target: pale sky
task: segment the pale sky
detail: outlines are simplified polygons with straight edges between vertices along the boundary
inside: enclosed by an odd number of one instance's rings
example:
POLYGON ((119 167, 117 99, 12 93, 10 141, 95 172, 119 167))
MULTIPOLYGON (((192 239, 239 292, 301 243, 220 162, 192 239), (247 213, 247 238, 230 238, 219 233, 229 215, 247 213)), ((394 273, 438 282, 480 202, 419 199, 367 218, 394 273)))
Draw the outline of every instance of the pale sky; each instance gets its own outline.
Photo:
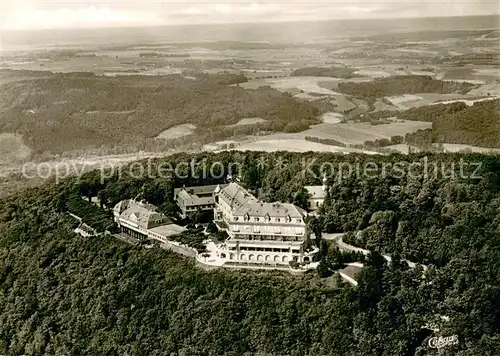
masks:
POLYGON ((206 1, 140 0, 123 1, 117 0, 1 0, 1 17, 3 30, 26 29, 96 28, 100 27, 196 24, 252 22, 268 22, 331 19, 382 18, 478 15, 499 14, 499 2, 495 0, 421 0, 417 1, 403 0, 388 0, 384 1, 372 0, 359 1, 355 0, 294 1, 267 0, 253 1, 206 1))

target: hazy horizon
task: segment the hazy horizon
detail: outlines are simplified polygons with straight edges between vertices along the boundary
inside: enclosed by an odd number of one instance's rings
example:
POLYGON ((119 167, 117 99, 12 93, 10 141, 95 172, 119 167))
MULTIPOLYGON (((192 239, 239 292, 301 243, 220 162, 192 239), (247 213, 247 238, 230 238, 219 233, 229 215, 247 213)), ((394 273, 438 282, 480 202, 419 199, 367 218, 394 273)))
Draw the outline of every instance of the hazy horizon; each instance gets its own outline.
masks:
POLYGON ((499 15, 498 1, 484 0, 466 2, 459 0, 438 1, 424 0, 417 2, 409 0, 399 1, 366 0, 361 2, 344 0, 307 2, 299 1, 262 0, 258 1, 190 1, 182 2, 170 0, 160 1, 154 0, 132 1, 100 0, 66 0, 62 1, 34 0, 3 0, 2 5, 2 31, 56 29, 83 29, 137 27, 180 26, 189 25, 273 23, 330 20, 423 18, 469 16, 499 15))
MULTIPOLYGON (((314 23, 343 22, 364 22, 368 21, 381 23, 383 21, 399 21, 397 18, 388 17, 386 18, 353 18, 346 19, 334 18, 330 18, 315 20, 279 20, 239 22, 224 22, 204 23, 182 24, 163 24, 141 25, 125 25, 94 27, 56 28, 30 29, 3 29, 4 33, 10 33, 51 32, 62 30, 69 31, 91 31, 106 30, 111 31, 123 29, 138 29, 180 27, 192 28, 196 27, 219 26, 236 26, 277 25, 305 23, 309 24, 314 23)), ((500 28, 500 15, 492 14, 488 15, 461 15, 412 17, 404 18, 405 21, 437 20, 441 19, 450 20, 456 18, 489 18, 498 17, 498 21, 491 28, 493 29, 500 28)), ((467 29, 467 26, 462 26, 458 25, 456 29, 467 29)), ((470 29, 483 28, 490 28, 487 26, 479 26, 470 29)))
POLYGON ((21 49, 25 46, 33 47, 56 46, 75 46, 82 47, 89 46, 93 47, 106 44, 145 43, 203 42, 212 41, 268 42, 273 43, 305 43, 313 41, 326 41, 357 37, 366 37, 390 33, 494 29, 500 28, 497 16, 469 16, 463 17, 458 21, 456 17, 444 17, 410 18, 403 21, 396 19, 350 19, 338 20, 271 22, 227 24, 213 24, 144 26, 80 29, 67 29, 63 31, 59 29, 10 31, 6 36, 4 32, 1 52, 21 49))

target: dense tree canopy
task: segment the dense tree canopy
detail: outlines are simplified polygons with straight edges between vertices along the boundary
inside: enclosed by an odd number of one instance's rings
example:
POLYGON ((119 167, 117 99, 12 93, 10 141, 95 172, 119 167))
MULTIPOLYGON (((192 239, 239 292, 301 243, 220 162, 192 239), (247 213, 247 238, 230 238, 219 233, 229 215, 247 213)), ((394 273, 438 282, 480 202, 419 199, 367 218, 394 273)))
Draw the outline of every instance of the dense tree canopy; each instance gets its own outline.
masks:
POLYGON ((374 98, 379 98, 396 95, 420 93, 439 93, 443 94, 452 93, 466 93, 472 89, 475 85, 468 83, 452 82, 442 81, 429 76, 411 75, 406 76, 396 76, 385 78, 378 78, 372 81, 359 83, 351 82, 340 83, 337 88, 342 92, 357 97, 371 100, 374 98))
MULTIPOLYGON (((479 155, 451 154, 427 156, 429 166, 463 161, 482 164, 475 179, 468 168, 466 177, 400 177, 396 174, 380 177, 355 176, 340 178, 338 173, 330 178, 327 202, 310 226, 316 230, 323 228, 329 232, 353 231, 352 243, 372 249, 358 278, 359 286, 354 288, 335 280, 335 288, 314 274, 291 276, 279 273, 224 270, 205 271, 195 266, 194 262, 163 250, 132 247, 110 237, 82 238, 72 232, 73 223, 65 213, 64 198, 71 193, 85 191, 106 196, 109 202, 144 194, 159 204, 170 204, 171 194, 156 194, 158 190, 199 183, 201 178, 193 177, 200 167, 193 169, 189 178, 133 177, 125 173, 101 181, 97 171, 83 177, 26 191, 0 201, 0 354, 117 354, 238 355, 247 352, 276 354, 313 355, 437 355, 438 351, 427 346, 429 336, 458 335, 459 343, 440 351, 451 355, 492 355, 499 350, 500 310, 498 301, 500 297, 500 162, 498 157, 479 155), (402 258, 429 265, 425 272, 422 267, 410 269, 402 258), (390 253, 394 260, 388 265, 379 253, 390 253)), ((281 153, 271 154, 225 152, 217 155, 207 154, 195 156, 196 161, 222 162, 225 167, 236 161, 245 163, 239 173, 245 185, 248 179, 258 188, 264 189, 269 199, 294 200, 303 184, 321 184, 320 167, 327 162, 333 166, 371 162, 386 166, 400 162, 420 162, 426 158, 422 155, 403 155, 380 156, 281 153), (306 167, 301 163, 308 160, 315 162, 306 167)), ((193 158, 187 155, 177 155, 153 162, 154 167, 167 161, 174 164, 193 158)), ((330 250, 331 261, 341 261, 344 257, 330 250)), ((205 183, 215 183, 217 179, 206 179, 205 183)))
POLYGON ((457 103, 446 105, 442 104, 412 109, 403 112, 397 115, 397 119, 409 120, 432 121, 432 130, 425 130, 415 133, 407 134, 406 139, 409 143, 414 143, 418 145, 425 145, 425 143, 448 143, 465 144, 493 148, 500 148, 500 99, 476 102, 472 106, 468 106, 463 103, 457 103))
POLYGON ((354 121, 359 122, 369 122, 373 124, 389 124, 392 122, 383 119, 392 118, 399 120, 426 121, 432 122, 432 129, 424 130, 406 134, 405 138, 407 143, 427 148, 433 143, 445 143, 464 144, 490 148, 500 148, 500 99, 492 99, 477 102, 470 106, 462 102, 447 104, 437 104, 413 108, 399 112, 387 110, 366 113, 355 116, 354 121))
POLYGON ((348 79, 353 78, 358 76, 354 73, 358 70, 355 68, 337 66, 335 67, 310 67, 300 68, 292 72, 290 76, 313 76, 324 77, 343 78, 348 79))

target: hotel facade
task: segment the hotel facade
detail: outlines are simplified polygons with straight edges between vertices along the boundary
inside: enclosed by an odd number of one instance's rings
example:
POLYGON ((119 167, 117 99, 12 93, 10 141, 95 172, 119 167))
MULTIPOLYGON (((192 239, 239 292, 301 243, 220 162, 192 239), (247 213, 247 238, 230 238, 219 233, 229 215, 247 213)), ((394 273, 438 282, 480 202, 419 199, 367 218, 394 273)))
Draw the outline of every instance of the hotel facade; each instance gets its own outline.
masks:
POLYGON ((224 187, 217 187, 214 192, 214 218, 219 227, 227 231, 229 238, 223 243, 218 246, 218 258, 225 260, 225 264, 240 264, 260 266, 288 266, 290 262, 305 263, 311 262, 318 249, 308 243, 308 231, 306 222, 307 212, 295 205, 276 202, 270 203, 260 201, 242 187, 236 183, 231 183, 224 187))
POLYGON ((113 209, 114 220, 122 233, 140 240, 152 239, 165 243, 169 243, 168 236, 181 232, 185 229, 179 229, 176 225, 172 224, 171 220, 163 214, 158 212, 155 206, 144 202, 138 202, 134 200, 124 200, 117 204, 113 209))

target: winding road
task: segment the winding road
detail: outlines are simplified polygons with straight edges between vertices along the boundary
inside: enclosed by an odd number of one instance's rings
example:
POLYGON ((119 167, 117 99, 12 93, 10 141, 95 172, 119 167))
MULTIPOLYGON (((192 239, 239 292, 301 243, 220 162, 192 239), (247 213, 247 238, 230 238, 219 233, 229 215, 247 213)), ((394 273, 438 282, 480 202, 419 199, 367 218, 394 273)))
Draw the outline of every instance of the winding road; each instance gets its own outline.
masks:
MULTIPOLYGON (((366 257, 371 251, 364 249, 354 246, 347 244, 343 240, 344 233, 338 233, 332 234, 322 233, 322 239, 329 241, 335 241, 340 250, 347 251, 351 251, 363 253, 366 257)), ((414 262, 408 260, 402 259, 407 263, 410 268, 415 268, 418 264, 414 262)), ((382 255, 389 263, 393 262, 391 256, 387 255, 382 255)), ((425 265, 421 265, 425 271, 429 267, 425 265)))

